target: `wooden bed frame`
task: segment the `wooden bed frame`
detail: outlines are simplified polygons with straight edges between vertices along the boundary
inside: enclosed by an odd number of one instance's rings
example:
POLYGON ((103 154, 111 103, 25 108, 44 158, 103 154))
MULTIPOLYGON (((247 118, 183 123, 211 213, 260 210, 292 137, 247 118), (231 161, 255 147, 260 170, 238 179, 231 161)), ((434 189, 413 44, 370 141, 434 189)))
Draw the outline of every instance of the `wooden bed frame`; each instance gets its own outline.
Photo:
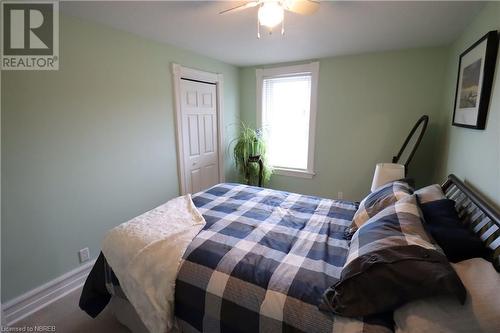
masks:
POLYGON ((476 234, 480 237, 480 238, 493 252, 492 262, 496 269, 500 272, 500 213, 489 204, 479 195, 454 175, 450 174, 445 182, 442 186, 443 191, 447 197, 456 202, 456 209, 462 222, 476 234))

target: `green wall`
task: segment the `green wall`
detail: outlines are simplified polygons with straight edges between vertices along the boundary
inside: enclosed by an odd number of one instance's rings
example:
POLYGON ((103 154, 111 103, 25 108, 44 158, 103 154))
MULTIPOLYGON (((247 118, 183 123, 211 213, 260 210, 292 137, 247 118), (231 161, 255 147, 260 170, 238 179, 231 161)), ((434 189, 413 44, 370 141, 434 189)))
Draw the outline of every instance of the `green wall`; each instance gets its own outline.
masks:
MULTIPOLYGON (((270 187, 297 192, 314 194, 333 198, 342 190, 345 199, 360 201, 369 190, 376 162, 390 162, 393 155, 397 153, 410 129, 421 115, 428 114, 431 120, 425 137, 410 167, 409 175, 415 177, 419 185, 428 184, 433 178, 434 150, 437 138, 437 121, 441 110, 443 82, 447 58, 447 48, 426 48, 400 51, 320 59, 317 124, 316 134, 315 167, 316 175, 311 179, 306 179, 274 175, 270 183, 270 187)), ((240 69, 240 104, 242 120, 254 126, 256 119, 256 86, 255 67, 240 69)))
POLYGON ((442 133, 440 152, 443 156, 442 163, 437 171, 436 179, 441 179, 450 173, 454 173, 475 187, 500 209, 500 52, 497 60, 496 71, 486 126, 486 130, 475 130, 451 126, 458 68, 459 55, 471 45, 490 30, 500 30, 500 3, 494 2, 487 5, 453 44, 449 50, 445 89, 444 91, 441 123, 442 133))
MULTIPOLYGON (((99 253, 101 241, 107 230, 178 195, 173 107, 170 62, 224 74, 225 133, 227 142, 233 138, 239 116, 238 83, 238 69, 224 63, 97 24, 62 15, 60 30, 60 71, 7 71, 2 73, 1 83, 2 105, 2 250, 2 302, 7 301, 79 266, 77 250, 89 246, 93 257, 99 253)), ((228 180, 235 179, 228 158, 226 168, 228 180)))

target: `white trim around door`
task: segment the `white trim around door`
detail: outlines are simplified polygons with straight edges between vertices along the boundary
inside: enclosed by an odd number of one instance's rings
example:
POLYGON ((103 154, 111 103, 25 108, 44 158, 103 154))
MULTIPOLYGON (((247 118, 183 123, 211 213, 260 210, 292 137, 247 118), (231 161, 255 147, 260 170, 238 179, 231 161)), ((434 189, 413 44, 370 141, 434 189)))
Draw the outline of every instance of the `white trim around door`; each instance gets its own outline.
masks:
POLYGON ((182 66, 176 63, 172 63, 172 71, 174 95, 175 122, 177 146, 177 157, 179 184, 180 193, 183 195, 187 193, 185 174, 185 168, 183 155, 182 124, 181 109, 180 94, 180 90, 181 79, 185 79, 214 84, 216 85, 217 121, 217 134, 219 174, 219 182, 225 182, 224 167, 224 157, 223 106, 223 74, 207 72, 182 66))

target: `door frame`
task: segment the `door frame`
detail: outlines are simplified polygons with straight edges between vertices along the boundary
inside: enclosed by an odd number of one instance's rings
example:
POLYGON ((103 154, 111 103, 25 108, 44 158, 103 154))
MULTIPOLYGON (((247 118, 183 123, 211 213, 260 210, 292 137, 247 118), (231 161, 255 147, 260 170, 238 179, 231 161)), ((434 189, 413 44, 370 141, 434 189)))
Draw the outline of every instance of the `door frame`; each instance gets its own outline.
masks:
POLYGON ((198 81, 202 83, 210 83, 216 85, 216 104, 217 126, 217 135, 219 174, 219 182, 225 182, 224 165, 224 152, 223 145, 224 141, 223 122, 223 74, 203 71, 197 69, 186 67, 176 63, 172 63, 172 72, 174 96, 175 122, 177 160, 179 183, 179 190, 181 195, 188 193, 186 188, 185 171, 185 165, 183 155, 183 137, 181 105, 180 95, 181 91, 180 87, 181 83, 181 79, 186 79, 198 81))

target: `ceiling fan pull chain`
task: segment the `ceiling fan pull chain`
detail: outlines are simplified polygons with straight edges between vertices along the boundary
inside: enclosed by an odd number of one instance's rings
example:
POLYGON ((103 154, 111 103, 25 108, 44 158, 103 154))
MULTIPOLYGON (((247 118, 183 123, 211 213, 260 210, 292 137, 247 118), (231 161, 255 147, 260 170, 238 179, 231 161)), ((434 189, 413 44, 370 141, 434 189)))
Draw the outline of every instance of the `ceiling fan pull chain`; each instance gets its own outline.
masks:
POLYGON ((257 20, 257 38, 259 39, 261 38, 260 31, 260 23, 258 19, 257 20))
POLYGON ((283 37, 284 33, 285 29, 284 31, 285 17, 285 15, 283 15, 283 19, 281 23, 282 23, 281 26, 282 24, 281 30, 281 34, 283 37))

